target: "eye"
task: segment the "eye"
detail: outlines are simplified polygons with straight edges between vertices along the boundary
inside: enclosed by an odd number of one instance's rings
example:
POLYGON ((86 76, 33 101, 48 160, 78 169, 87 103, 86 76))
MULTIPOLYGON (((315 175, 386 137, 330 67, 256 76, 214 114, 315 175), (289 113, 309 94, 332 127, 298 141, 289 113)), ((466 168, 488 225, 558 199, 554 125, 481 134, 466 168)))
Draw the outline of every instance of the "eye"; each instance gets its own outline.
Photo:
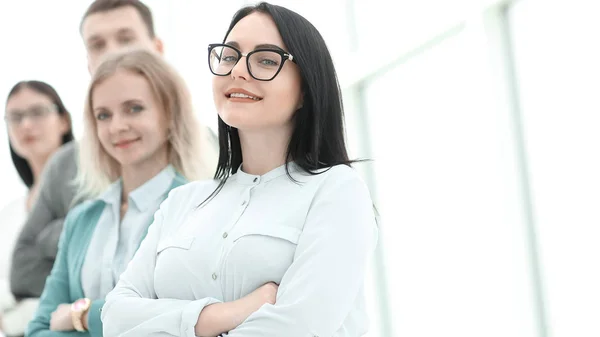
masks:
POLYGON ((98 41, 94 42, 89 45, 88 46, 89 49, 93 51, 99 51, 103 49, 105 44, 104 41, 98 41))
POLYGON ((129 110, 130 112, 135 114, 138 113, 142 112, 144 109, 144 107, 140 105, 136 104, 135 104, 131 106, 129 110))
POLYGON ((18 112, 8 113, 6 119, 10 121, 10 122, 19 123, 23 119, 24 113, 18 112))
POLYGON ((124 44, 128 44, 134 41, 135 40, 134 37, 130 36, 122 36, 120 37, 119 38, 119 43, 124 44))
POLYGON ((97 112, 96 119, 100 121, 108 119, 110 116, 110 114, 104 111, 98 113, 97 112))
POLYGON ((260 64, 267 66, 278 66, 279 63, 276 60, 265 58, 261 60, 260 59, 260 64))
POLYGON ((223 61, 221 62, 228 62, 233 63, 237 61, 237 57, 232 55, 224 55, 221 60, 223 61))
POLYGON ((45 115, 47 110, 46 109, 45 107, 39 106, 35 106, 30 109, 30 114, 34 117, 41 117, 45 115))

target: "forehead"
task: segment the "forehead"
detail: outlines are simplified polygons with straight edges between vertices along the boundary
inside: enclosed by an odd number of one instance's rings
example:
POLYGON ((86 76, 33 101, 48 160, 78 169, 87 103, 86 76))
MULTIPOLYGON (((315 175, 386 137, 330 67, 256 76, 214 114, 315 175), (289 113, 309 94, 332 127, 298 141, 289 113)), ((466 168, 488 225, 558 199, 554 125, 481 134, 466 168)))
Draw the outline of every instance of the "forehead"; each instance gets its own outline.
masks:
POLYGON ((148 30, 139 13, 134 7, 128 6, 123 7, 107 11, 100 12, 89 15, 84 21, 82 28, 82 34, 85 40, 95 37, 100 37, 112 34, 120 30, 126 29, 131 30, 140 34, 145 33, 148 35, 148 30))
POLYGON ((47 96, 41 93, 35 91, 29 88, 25 87, 20 90, 20 91, 9 98, 6 105, 7 110, 12 109, 21 109, 26 108, 32 105, 39 104, 47 104, 52 103, 52 100, 47 96))
POLYGON ((261 44, 273 44, 279 46, 283 49, 287 49, 284 44, 280 34, 273 20, 270 15, 258 12, 254 12, 241 19, 234 27, 228 35, 226 42, 237 42, 242 50, 249 50, 254 49, 255 46, 261 44))
POLYGON ((153 98, 152 92, 149 84, 144 76, 125 70, 119 70, 96 85, 92 93, 92 102, 94 106, 103 106, 118 105, 125 101, 134 99, 139 100, 152 100, 153 98))

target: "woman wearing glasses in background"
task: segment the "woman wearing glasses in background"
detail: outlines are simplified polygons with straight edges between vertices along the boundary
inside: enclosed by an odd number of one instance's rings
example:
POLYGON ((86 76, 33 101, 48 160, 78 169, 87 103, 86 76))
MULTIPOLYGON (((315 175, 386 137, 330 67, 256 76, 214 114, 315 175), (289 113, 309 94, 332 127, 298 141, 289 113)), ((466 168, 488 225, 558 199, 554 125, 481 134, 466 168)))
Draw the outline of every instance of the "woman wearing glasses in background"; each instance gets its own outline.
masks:
POLYGON ((377 240, 377 228, 369 191, 350 164, 344 140, 342 99, 332 59, 319 32, 303 17, 282 7, 262 3, 254 7, 243 8, 234 17, 223 44, 209 45, 209 64, 213 79, 214 99, 219 116, 220 158, 215 181, 197 182, 174 190, 158 211, 147 237, 115 288, 108 296, 102 315, 105 336, 216 336, 227 332, 229 337, 256 336, 361 336, 367 331, 363 286, 367 261, 377 240))
MULTIPOLYGON (((22 226, 25 222, 28 211, 36 200, 38 187, 41 179, 41 174, 47 161, 54 152, 64 144, 73 140, 70 115, 58 94, 52 86, 40 81, 23 81, 16 84, 9 93, 5 109, 5 118, 9 140, 10 151, 13 163, 20 177, 27 188, 27 195, 17 198, 4 208, 0 215, 0 330, 9 336, 23 335, 27 322, 32 318, 38 303, 37 299, 24 299, 17 302, 10 291, 9 282, 9 265, 13 248, 22 226)), ((37 238, 41 245, 45 241, 43 235, 37 238)))

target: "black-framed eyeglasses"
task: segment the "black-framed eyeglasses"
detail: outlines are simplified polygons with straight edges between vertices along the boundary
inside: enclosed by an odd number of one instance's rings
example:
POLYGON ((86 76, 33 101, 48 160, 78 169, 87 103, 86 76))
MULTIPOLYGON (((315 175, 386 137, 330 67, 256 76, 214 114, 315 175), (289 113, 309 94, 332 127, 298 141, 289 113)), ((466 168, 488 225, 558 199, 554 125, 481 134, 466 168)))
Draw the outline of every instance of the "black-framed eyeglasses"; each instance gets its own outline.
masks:
POLYGON ((249 74, 255 79, 261 81, 270 81, 274 79, 281 70, 286 60, 294 62, 294 57, 290 54, 282 50, 270 49, 257 49, 245 54, 236 48, 225 44, 210 44, 208 47, 209 54, 208 59, 210 71, 215 75, 220 76, 226 76, 230 75, 233 69, 242 57, 246 57, 246 63, 249 74))
POLYGON ((32 121, 37 122, 48 116, 49 114, 54 113, 59 111, 58 107, 55 103, 50 105, 35 105, 27 109, 23 110, 17 110, 7 111, 4 118, 7 123, 14 126, 19 125, 28 116, 32 121))

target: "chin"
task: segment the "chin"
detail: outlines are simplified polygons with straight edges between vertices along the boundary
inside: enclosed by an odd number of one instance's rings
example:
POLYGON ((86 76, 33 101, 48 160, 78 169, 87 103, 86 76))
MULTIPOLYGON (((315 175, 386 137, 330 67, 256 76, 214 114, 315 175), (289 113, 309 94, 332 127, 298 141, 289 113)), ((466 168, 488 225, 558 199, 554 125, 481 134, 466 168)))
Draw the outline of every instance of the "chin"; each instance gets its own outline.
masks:
POLYGON ((118 157, 114 159, 123 167, 124 166, 131 166, 133 162, 135 162, 136 161, 132 160, 125 158, 118 157))
POLYGON ((127 166, 134 165, 138 160, 137 156, 135 154, 127 155, 119 154, 115 156, 112 157, 122 166, 127 166))
POLYGON ((21 156, 25 158, 29 158, 46 157, 50 156, 53 152, 52 149, 40 148, 39 149, 34 147, 30 148, 28 148, 21 152, 24 154, 18 154, 21 156))
POLYGON ((218 114, 224 122, 228 125, 239 129, 243 129, 248 127, 252 127, 256 126, 257 122, 260 122, 260 115, 258 119, 255 114, 253 114, 246 109, 224 109, 223 113, 218 114))

